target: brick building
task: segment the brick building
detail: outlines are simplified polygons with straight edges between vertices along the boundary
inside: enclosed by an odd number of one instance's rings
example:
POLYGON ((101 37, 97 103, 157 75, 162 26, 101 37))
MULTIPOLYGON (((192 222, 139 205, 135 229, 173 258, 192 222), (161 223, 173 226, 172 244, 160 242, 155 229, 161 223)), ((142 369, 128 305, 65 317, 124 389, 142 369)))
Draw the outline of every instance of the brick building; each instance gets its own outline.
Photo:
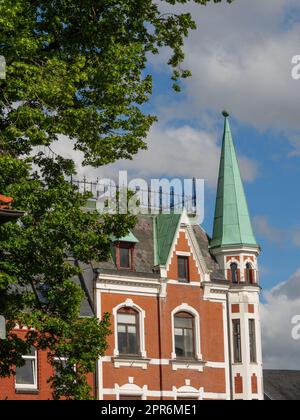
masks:
MULTIPOLYGON (((98 361, 96 375, 94 379, 96 397, 101 400, 141 399, 146 400, 264 400, 259 300, 260 290, 257 260, 260 250, 253 233, 246 199, 228 119, 228 114, 224 114, 225 122, 213 235, 211 239, 187 212, 140 216, 136 227, 124 238, 115 239, 112 244, 112 255, 110 261, 100 264, 92 263, 89 270, 85 266, 84 277, 87 302, 93 302, 90 309, 100 318, 107 312, 111 314, 112 334, 109 338, 109 348, 105 356, 98 361)), ((41 354, 36 360, 36 369, 40 369, 35 385, 36 398, 44 398, 49 390, 42 391, 41 385, 48 374, 46 363, 42 362, 41 354)), ((10 398, 20 395, 14 378, 9 384, 14 394, 10 398)), ((2 394, 4 381, 0 382, 0 397, 2 394)))
POLYGON ((263 400, 261 333, 259 311, 259 297, 260 291, 257 260, 260 250, 253 233, 245 195, 227 114, 224 114, 225 122, 213 235, 212 240, 186 213, 140 217, 137 225, 128 237, 115 241, 113 257, 109 263, 99 265, 95 284, 95 301, 99 318, 105 312, 112 313, 113 333, 109 340, 110 348, 106 355, 98 364, 98 399, 160 399, 169 400, 184 399, 207 400, 212 399, 263 400))

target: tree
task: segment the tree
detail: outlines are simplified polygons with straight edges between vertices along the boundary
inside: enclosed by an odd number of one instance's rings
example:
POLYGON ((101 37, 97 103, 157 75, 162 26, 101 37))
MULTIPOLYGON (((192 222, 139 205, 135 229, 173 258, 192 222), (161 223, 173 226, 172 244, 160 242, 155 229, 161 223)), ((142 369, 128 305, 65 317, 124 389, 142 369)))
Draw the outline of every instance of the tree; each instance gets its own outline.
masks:
MULTIPOLYGON (((145 138, 156 117, 143 113, 143 105, 149 100, 152 90, 152 78, 147 69, 147 61, 150 54, 158 54, 162 47, 169 47, 172 53, 168 63, 173 70, 174 89, 179 90, 179 79, 189 77, 191 72, 180 68, 184 59, 183 46, 184 39, 195 25, 189 13, 172 14, 172 6, 189 3, 189 0, 166 0, 159 2, 163 6, 169 6, 170 13, 162 13, 158 2, 150 0, 4 0, 0 2, 0 54, 6 58, 6 80, 0 80, 0 142, 1 158, 0 191, 14 197, 16 207, 24 210, 26 214, 21 223, 4 225, 0 229, 0 310, 9 320, 9 339, 0 343, 0 375, 5 376, 13 373, 13 366, 22 364, 21 356, 32 346, 42 349, 49 349, 49 358, 59 372, 53 380, 54 396, 86 400, 89 395, 85 374, 93 370, 96 359, 105 352, 109 323, 108 315, 103 321, 79 319, 79 307, 84 293, 70 279, 79 272, 79 268, 67 260, 71 257, 79 261, 106 260, 110 252, 110 236, 124 236, 136 221, 132 215, 101 216, 81 211, 85 198, 65 179, 75 172, 74 163, 59 157, 51 160, 41 153, 34 156, 36 146, 50 146, 62 135, 73 141, 76 149, 84 153, 84 164, 97 167, 123 158, 130 159, 140 150, 146 148, 145 138), (34 329, 22 340, 13 333, 15 319, 34 329), (67 364, 58 364, 57 359, 68 356, 67 364), (40 288, 46 296, 41 298, 40 288)), ((206 5, 211 0, 194 0, 198 4, 206 5)))

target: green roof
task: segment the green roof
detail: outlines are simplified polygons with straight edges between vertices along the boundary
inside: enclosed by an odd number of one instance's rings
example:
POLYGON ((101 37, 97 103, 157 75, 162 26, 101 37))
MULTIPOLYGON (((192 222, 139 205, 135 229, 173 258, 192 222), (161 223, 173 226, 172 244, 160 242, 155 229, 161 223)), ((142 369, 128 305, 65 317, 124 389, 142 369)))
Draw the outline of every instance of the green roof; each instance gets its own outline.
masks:
POLYGON ((155 266, 159 265, 166 266, 167 262, 177 229, 181 218, 181 214, 170 213, 172 214, 160 214, 155 217, 154 222, 155 223, 154 230, 155 256, 155 266))
POLYGON ((228 118, 229 116, 227 112, 224 112, 225 122, 222 150, 219 175, 214 224, 213 238, 211 244, 212 248, 242 245, 254 247, 258 247, 258 245, 253 232, 246 198, 240 171, 232 135, 228 118))
POLYGON ((139 243, 139 240, 134 236, 132 232, 128 232, 130 233, 126 236, 121 238, 117 238, 114 236, 111 237, 112 242, 120 242, 135 243, 139 243))

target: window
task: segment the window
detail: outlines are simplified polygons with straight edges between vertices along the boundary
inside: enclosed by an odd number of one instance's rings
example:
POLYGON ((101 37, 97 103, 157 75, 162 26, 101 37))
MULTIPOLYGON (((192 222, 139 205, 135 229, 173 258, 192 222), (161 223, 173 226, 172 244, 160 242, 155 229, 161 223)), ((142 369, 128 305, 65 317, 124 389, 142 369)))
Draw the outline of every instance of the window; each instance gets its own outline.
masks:
POLYGON ((175 315, 175 321, 174 325, 175 329, 175 349, 176 357, 186 359, 195 359, 195 321, 193 316, 188 313, 181 312, 175 315))
POLYGON ((126 401, 125 400, 131 401, 136 400, 142 400, 142 397, 140 396, 132 396, 120 395, 120 398, 118 399, 126 401))
POLYGON ((246 280, 248 284, 254 284, 255 282, 254 270, 253 269, 251 264, 249 263, 247 263, 246 266, 246 280))
POLYGON ((133 270, 133 264, 134 246, 128 243, 119 243, 117 244, 116 245, 116 264, 118 269, 127 270, 133 270))
MULTIPOLYGON (((54 358, 54 363, 53 365, 54 369, 54 373, 56 377, 61 377, 61 373, 64 372, 68 372, 69 375, 72 374, 76 373, 76 365, 74 365, 70 366, 68 362, 68 358, 64 357, 56 358, 58 357, 54 358)), ((75 374, 74 377, 75 379, 75 374)))
POLYGON ((237 284, 238 284, 239 280, 238 282, 238 265, 236 263, 232 263, 231 266, 231 277, 232 283, 237 284))
POLYGON ((188 283, 189 281, 189 258, 187 257, 178 257, 178 278, 180 282, 184 283, 188 283))
POLYGON ((25 363, 22 367, 16 369, 16 389, 21 389, 25 390, 30 389, 37 390, 37 352, 33 347, 31 351, 28 355, 23 355, 23 359, 25 363))
POLYGON ((249 319, 249 331, 250 349, 250 362, 253 363, 257 363, 256 341, 256 331, 255 320, 251 319, 250 321, 249 319))
POLYGON ((123 308, 118 311, 118 347, 120 355, 135 356, 140 356, 140 352, 139 329, 139 314, 134 310, 130 308, 123 308))
POLYGON ((241 338, 241 327, 240 320, 233 320, 233 341, 234 359, 234 363, 242 363, 242 357, 241 338))
POLYGON ((120 268, 130 269, 131 267, 131 251, 128 247, 124 247, 120 246, 120 268))

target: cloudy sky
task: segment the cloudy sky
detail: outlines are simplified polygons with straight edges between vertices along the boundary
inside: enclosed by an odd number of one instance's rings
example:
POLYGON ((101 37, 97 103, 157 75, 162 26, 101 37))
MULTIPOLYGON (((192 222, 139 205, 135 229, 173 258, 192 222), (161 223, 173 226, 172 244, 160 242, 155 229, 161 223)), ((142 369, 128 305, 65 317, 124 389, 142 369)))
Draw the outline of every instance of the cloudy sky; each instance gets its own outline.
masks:
POLYGON ((255 230, 263 251, 260 262, 261 268, 261 280, 264 290, 262 310, 265 366, 269 368, 300 369, 300 342, 292 339, 292 318, 300 313, 300 199, 299 195, 300 173, 300 80, 296 81, 291 77, 293 56, 300 54, 300 0, 237 0, 232 4, 201 6, 192 4, 176 9, 191 11, 199 27, 186 42, 186 66, 192 70, 194 76, 183 84, 183 94, 172 94, 168 68, 164 64, 168 56, 168 50, 151 61, 150 69, 154 74, 155 83, 154 94, 148 108, 159 116, 159 121, 153 128, 148 138, 149 150, 141 153, 131 162, 121 162, 103 169, 101 173, 86 168, 79 171, 89 177, 115 175, 118 169, 128 169, 132 177, 194 177, 204 178, 206 183, 206 216, 204 226, 211 234, 217 173, 219 161, 223 121, 221 111, 225 108, 230 112, 232 127, 239 156, 255 230))

